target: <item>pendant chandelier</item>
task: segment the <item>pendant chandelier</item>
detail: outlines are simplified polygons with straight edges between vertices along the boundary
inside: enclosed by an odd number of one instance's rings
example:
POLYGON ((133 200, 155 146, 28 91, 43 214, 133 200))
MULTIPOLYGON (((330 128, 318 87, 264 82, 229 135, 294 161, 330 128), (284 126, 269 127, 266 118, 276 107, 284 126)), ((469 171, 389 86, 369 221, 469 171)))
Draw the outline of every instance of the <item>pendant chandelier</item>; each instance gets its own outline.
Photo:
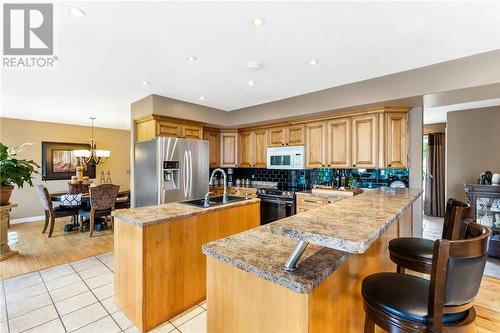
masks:
POLYGON ((96 165, 104 163, 109 158, 110 154, 110 150, 98 150, 96 145, 96 141, 94 137, 94 123, 95 117, 90 117, 92 124, 92 131, 91 138, 89 142, 90 146, 90 150, 74 150, 75 157, 77 157, 80 163, 84 163, 88 165, 96 165))

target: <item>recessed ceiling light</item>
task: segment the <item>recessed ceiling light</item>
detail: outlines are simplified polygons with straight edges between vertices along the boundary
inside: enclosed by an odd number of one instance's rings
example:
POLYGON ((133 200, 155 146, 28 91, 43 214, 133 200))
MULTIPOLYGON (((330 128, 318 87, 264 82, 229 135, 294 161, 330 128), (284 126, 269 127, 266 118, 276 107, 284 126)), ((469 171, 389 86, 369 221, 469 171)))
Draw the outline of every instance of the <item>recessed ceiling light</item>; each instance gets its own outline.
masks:
POLYGON ((186 60, 191 61, 195 61, 198 59, 194 56, 188 56, 187 55, 186 60))
POLYGON ((74 16, 81 17, 85 16, 85 12, 82 10, 78 8, 74 7, 71 8, 67 11, 74 16))
POLYGON ((315 59, 311 59, 313 60, 310 60, 309 64, 312 66, 314 66, 320 63, 319 62, 319 61, 315 59))
POLYGON ((150 82, 148 81, 142 81, 142 85, 144 85, 145 86, 150 84, 150 82))
POLYGON ((248 83, 248 85, 253 86, 255 85, 255 81, 251 80, 249 80, 248 83))
POLYGON ((205 100, 205 96, 200 96, 199 99, 201 100, 205 100))
POLYGON ((261 18, 255 18, 252 20, 252 24, 257 27, 260 26, 261 26, 266 22, 261 18))

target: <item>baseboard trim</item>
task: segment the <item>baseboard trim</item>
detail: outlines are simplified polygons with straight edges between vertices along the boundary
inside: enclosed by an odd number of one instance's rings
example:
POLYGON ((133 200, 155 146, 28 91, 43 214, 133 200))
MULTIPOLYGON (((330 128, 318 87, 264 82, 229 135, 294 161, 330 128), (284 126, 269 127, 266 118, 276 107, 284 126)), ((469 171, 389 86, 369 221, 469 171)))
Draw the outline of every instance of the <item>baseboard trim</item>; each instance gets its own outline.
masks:
POLYGON ((35 222, 44 221, 45 219, 45 215, 42 215, 38 216, 34 216, 21 218, 13 219, 10 220, 10 224, 15 224, 24 223, 35 222))

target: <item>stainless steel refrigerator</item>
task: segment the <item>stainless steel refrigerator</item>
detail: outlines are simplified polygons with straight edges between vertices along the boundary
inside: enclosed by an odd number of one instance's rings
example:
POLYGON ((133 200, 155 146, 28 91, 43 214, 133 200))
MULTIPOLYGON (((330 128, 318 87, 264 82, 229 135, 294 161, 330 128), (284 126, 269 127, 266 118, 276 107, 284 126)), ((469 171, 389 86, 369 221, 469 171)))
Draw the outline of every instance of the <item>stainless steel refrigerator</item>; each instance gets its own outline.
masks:
POLYGON ((152 140, 136 143, 135 148, 134 182, 135 202, 135 207, 139 207, 186 200, 190 199, 201 198, 208 192, 209 172, 209 150, 208 141, 173 138, 163 138, 159 137, 152 140))

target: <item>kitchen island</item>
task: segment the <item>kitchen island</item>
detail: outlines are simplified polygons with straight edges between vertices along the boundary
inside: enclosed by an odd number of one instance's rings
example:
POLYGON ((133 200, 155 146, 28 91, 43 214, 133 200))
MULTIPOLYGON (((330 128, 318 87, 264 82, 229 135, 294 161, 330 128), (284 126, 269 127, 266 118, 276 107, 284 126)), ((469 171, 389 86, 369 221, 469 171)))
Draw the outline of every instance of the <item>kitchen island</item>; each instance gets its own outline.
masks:
POLYGON ((360 290, 363 278, 375 272, 396 270, 389 258, 387 248, 389 240, 399 236, 410 236, 412 232, 412 204, 421 194, 422 190, 371 190, 359 195, 286 218, 270 224, 207 244, 202 248, 207 257, 207 332, 363 332, 364 314, 360 290), (284 270, 284 265, 300 241, 307 244, 294 272, 284 270))
POLYGON ((115 302, 142 333, 146 332, 206 299, 206 260, 200 249, 203 244, 260 226, 260 199, 243 199, 225 204, 214 205, 207 208, 188 205, 181 203, 170 203, 160 205, 114 211, 115 302))

